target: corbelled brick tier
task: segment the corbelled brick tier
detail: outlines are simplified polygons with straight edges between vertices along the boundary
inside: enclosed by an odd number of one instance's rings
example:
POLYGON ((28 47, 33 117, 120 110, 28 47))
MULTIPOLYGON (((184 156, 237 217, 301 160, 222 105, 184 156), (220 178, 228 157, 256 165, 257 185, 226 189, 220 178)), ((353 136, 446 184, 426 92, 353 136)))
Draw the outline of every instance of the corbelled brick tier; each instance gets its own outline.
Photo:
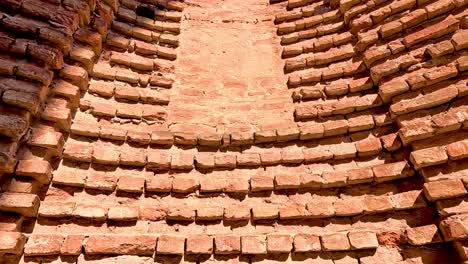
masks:
POLYGON ((447 264, 468 262, 468 61, 468 0, 270 0, 184 0, 0 0, 0 263, 116 263, 120 264, 187 263, 447 264))

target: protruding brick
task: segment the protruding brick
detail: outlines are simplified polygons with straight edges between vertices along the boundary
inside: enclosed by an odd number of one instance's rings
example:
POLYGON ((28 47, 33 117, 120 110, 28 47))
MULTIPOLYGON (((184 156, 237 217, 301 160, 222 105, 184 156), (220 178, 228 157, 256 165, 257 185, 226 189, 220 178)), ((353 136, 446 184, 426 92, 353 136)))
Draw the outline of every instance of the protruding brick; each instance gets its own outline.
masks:
POLYGON ((18 255, 22 253, 23 252, 23 248, 26 241, 26 237, 22 233, 18 232, 14 232, 0 231, 0 253, 5 254, 14 254, 18 255))
POLYGON ((432 224, 432 225, 421 226, 412 228, 408 228, 406 229, 406 233, 408 238, 408 242, 412 245, 417 246, 433 243, 440 242, 442 241, 441 237, 438 231, 438 229, 436 225, 432 224))
POLYGON ((453 198, 465 195, 467 192, 463 183, 460 179, 448 179, 450 180, 445 180, 430 182, 424 184, 424 192, 429 200, 434 201, 442 199, 453 198))
POLYGON ((215 237, 215 254, 236 254, 240 253, 241 247, 240 237, 235 235, 220 235, 215 237))
POLYGON ((187 248, 186 250, 187 254, 212 254, 213 252, 213 237, 211 237, 207 235, 192 235, 187 238, 187 248))
POLYGON ((27 244, 26 242, 24 254, 27 256, 36 256, 55 255, 60 254, 61 247, 64 240, 64 236, 60 235, 52 234, 34 234, 29 238, 27 244))
POLYGON ((379 245, 377 239, 377 237, 375 233, 371 231, 352 231, 348 233, 348 237, 352 248, 355 249, 368 249, 377 248, 379 245))
POLYGON ((267 249, 268 253, 274 253, 272 254, 281 253, 287 253, 291 252, 293 244, 293 238, 291 235, 283 234, 270 234, 268 235, 267 236, 267 249))
POLYGON ((257 235, 259 236, 242 236, 241 239, 241 250, 242 254, 254 255, 265 254, 267 253, 266 240, 265 236, 257 235))
POLYGON ((85 241, 84 246, 85 252, 90 255, 97 254, 115 254, 138 255, 151 255, 155 252, 157 238, 155 236, 147 235, 92 235, 85 241))
POLYGON ((322 249, 325 251, 339 251, 350 250, 351 247, 346 233, 332 233, 334 234, 329 234, 320 236, 321 243, 322 245, 322 249))
POLYGON ((301 233, 294 236, 294 251, 297 252, 314 252, 319 251, 321 250, 320 237, 316 235, 313 234, 309 234, 301 233))
POLYGON ((80 255, 82 250, 82 247, 85 237, 84 235, 77 235, 71 234, 67 236, 66 237, 60 249, 60 254, 63 255, 80 255))
POLYGON ((182 236, 168 235, 162 235, 158 238, 157 249, 157 254, 170 255, 182 255, 184 254, 185 246, 185 238, 181 237, 182 236))

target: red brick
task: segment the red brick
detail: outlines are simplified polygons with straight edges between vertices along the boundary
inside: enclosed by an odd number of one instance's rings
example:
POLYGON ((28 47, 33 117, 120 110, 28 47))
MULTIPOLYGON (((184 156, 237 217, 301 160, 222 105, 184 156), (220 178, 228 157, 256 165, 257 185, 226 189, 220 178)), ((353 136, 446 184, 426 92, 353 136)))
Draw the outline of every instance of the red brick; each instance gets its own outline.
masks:
POLYGON ((216 175, 207 175, 204 177, 200 177, 199 182, 200 180, 200 192, 204 193, 217 192, 221 192, 225 189, 226 185, 226 180, 221 178, 215 177, 214 176, 216 175))
POLYGON ((37 215, 40 201, 38 196, 34 194, 18 193, 2 192, 4 193, 0 193, 0 211, 17 213, 23 215, 27 217, 36 217, 37 215))
POLYGON ((402 210, 414 208, 422 208, 427 206, 424 197, 422 190, 415 190, 411 191, 400 193, 393 195, 392 199, 392 203, 393 203, 396 210, 402 210))
POLYGON ((176 175, 173 179, 172 185, 173 184, 172 190, 175 192, 180 193, 190 193, 196 191, 199 187, 199 183, 197 178, 192 176, 190 176, 176 175))
POLYGON ((145 235, 136 235, 138 236, 130 235, 92 235, 85 241, 84 246, 85 252, 90 255, 95 254, 115 254, 138 255, 151 255, 155 252, 157 238, 155 236, 145 235))
POLYGON ((440 227, 445 240, 449 241, 453 240, 464 239, 468 236, 467 222, 466 215, 460 215, 458 216, 453 216, 448 218, 444 220, 440 223, 440 227))
POLYGON ((242 254, 255 255, 261 254, 265 254, 267 253, 266 242, 265 236, 242 236, 241 239, 241 250, 242 254))
POLYGON ((69 234, 71 235, 67 235, 60 249, 60 254, 63 255, 80 255, 82 250, 82 247, 85 237, 84 235, 73 235, 69 234))
POLYGON ((109 220, 118 221, 135 221, 137 220, 139 215, 138 210, 138 208, 129 206, 113 206, 109 208, 108 213, 108 218, 109 220))
POLYGON ((290 189, 299 188, 300 182, 299 175, 293 173, 289 174, 288 172, 280 172, 279 174, 275 175, 275 180, 274 178, 275 184, 275 189, 279 190, 280 189, 290 189))
POLYGON ((373 172, 371 168, 364 168, 362 169, 353 169, 348 171, 348 175, 347 182, 349 184, 355 184, 368 183, 373 181, 374 180, 374 176, 373 172))
POLYGON ((172 145, 174 142, 174 138, 172 132, 168 131, 153 131, 151 134, 151 142, 152 144, 163 145, 172 145))
POLYGON ((301 148, 292 148, 290 149, 282 149, 281 152, 281 158, 283 163, 294 163, 294 164, 298 163, 302 163, 304 160, 304 156, 301 148))
POLYGON ((5 254, 15 254, 17 255, 22 254, 24 245, 26 241, 26 237, 22 233, 18 232, 12 232, 0 231, 0 253, 5 254))
POLYGON ((371 196, 365 197, 364 201, 365 205, 365 211, 371 213, 376 213, 385 212, 393 210, 393 206, 390 200, 389 196, 382 195, 384 196, 371 196))
POLYGON ((49 162, 41 160, 20 160, 18 163, 16 170, 16 174, 18 175, 31 177, 35 179, 39 182, 45 184, 50 182, 51 178, 51 171, 52 169, 49 162))
POLYGON ((468 140, 464 140, 464 141, 455 142, 448 145, 447 148, 447 153, 450 159, 452 160, 456 160, 463 159, 468 157, 468 140))
POLYGON ((157 221, 166 219, 167 212, 168 210, 167 208, 163 206, 151 205, 141 205, 139 209, 139 218, 142 220, 157 221))
POLYGON ((144 188, 145 183, 145 179, 141 177, 129 176, 122 176, 118 178, 117 190, 120 191, 134 193, 142 193, 144 188))
POLYGON ((261 162, 260 159, 260 155, 257 153, 242 153, 237 155, 237 165, 240 166, 259 166, 261 162))
POLYGON ((426 6, 425 7, 426 13, 427 11, 428 19, 429 19, 433 18, 441 14, 443 14, 449 11, 455 7, 454 1, 450 0, 441 0, 443 1, 438 1, 433 3, 426 6))
POLYGON ((377 138, 367 138, 369 139, 362 140, 356 143, 356 148, 359 156, 366 157, 364 156, 369 156, 377 154, 381 152, 382 148, 380 140, 377 138))
POLYGON ((85 187, 89 189, 95 189, 107 191, 112 191, 116 188, 117 182, 117 178, 116 176, 109 173, 95 171, 95 172, 90 171, 86 179, 86 182, 85 187))
POLYGON ((324 179, 323 186, 327 188, 336 187, 341 187, 346 185, 347 179, 347 172, 343 171, 324 171, 322 175, 323 181, 324 179))
POLYGON ((400 161, 400 162, 384 164, 379 165, 372 167, 375 177, 375 181, 377 182, 381 182, 388 181, 396 179, 409 177, 414 175, 414 171, 410 168, 409 164, 405 161, 400 161))
POLYGON ((253 192, 260 191, 264 191, 273 190, 274 188, 274 181, 273 177, 269 176, 260 175, 256 175, 251 177, 250 182, 251 189, 253 192))
POLYGON ((465 195, 467 192, 462 181, 458 179, 452 179, 448 180, 444 180, 426 183, 424 185, 424 191, 426 196, 430 201, 434 201, 442 199, 453 198, 465 195))
POLYGON ((376 234, 374 232, 370 231, 352 231, 348 233, 348 236, 350 244, 353 249, 370 249, 377 248, 379 245, 376 234))
POLYGON ((399 94, 406 92, 410 89, 408 84, 405 80, 399 79, 395 79, 382 84, 379 88, 379 94, 384 102, 390 102, 392 98, 393 97, 399 94))
POLYGON ((181 255, 185 254, 184 253, 185 245, 185 238, 179 236, 171 235, 162 235, 158 238, 157 249, 157 254, 181 255))
POLYGON ((108 209, 97 205, 77 205, 74 210, 73 212, 73 216, 86 219, 88 220, 97 221, 103 221, 107 219, 107 215, 108 209))
POLYGON ((245 205, 241 205, 237 206, 230 206, 224 209, 224 219, 227 220, 249 220, 250 218, 250 207, 249 207, 245 205))
POLYGON ((433 224, 431 225, 421 226, 412 228, 408 228, 407 227, 406 232, 408 239, 409 244, 416 246, 418 246, 432 243, 441 242, 442 240, 437 227, 437 226, 433 224))
POLYGON ((231 177, 227 182, 226 180, 226 185, 224 191, 228 193, 241 193, 245 194, 249 192, 249 184, 248 179, 246 179, 242 177, 231 177))
POLYGON ((320 251, 321 249, 320 239, 319 236, 311 234, 300 233, 300 234, 295 235, 294 240, 294 251, 302 253, 303 252, 313 252, 320 251))
POLYGON ((120 164, 124 165, 135 166, 142 166, 146 165, 147 161, 146 154, 146 150, 143 148, 134 148, 128 147, 123 149, 124 150, 120 152, 120 164))
POLYGON ((197 221, 203 221, 222 220, 223 218, 224 210, 222 207, 218 206, 205 206, 203 207, 197 208, 197 213, 196 217, 197 221))
POLYGON ((184 170, 189 170, 193 168, 194 162, 194 155, 189 153, 185 153, 181 152, 182 153, 177 153, 172 155, 171 164, 171 169, 184 170))
POLYGON ((278 217, 279 210, 277 205, 267 204, 260 204, 262 205, 257 205, 252 208, 252 215, 254 220, 271 219, 277 219, 278 217))
POLYGON ((316 199, 318 200, 307 204, 307 209, 309 213, 308 216, 312 218, 323 218, 330 217, 334 216, 335 212, 334 209, 333 204, 331 201, 324 199, 316 199))
POLYGON ((289 204, 285 206, 281 206, 279 209, 279 215, 280 219, 301 219, 309 215, 308 211, 307 211, 305 206, 300 204, 289 204))
POLYGON ((287 253, 291 252, 293 244, 293 238, 291 235, 283 234, 269 234, 271 235, 267 235, 267 249, 268 253, 274 253, 272 254, 281 253, 287 253))
POLYGON ((452 16, 448 16, 447 18, 440 22, 430 26, 426 27, 423 29, 410 34, 404 37, 403 42, 405 46, 410 47, 420 42, 430 39, 439 37, 452 32, 458 29, 458 21, 452 16))
POLYGON ((263 165, 272 165, 281 163, 281 152, 276 150, 267 150, 260 153, 261 163, 263 165))
POLYGON ((33 234, 28 240, 25 246, 25 250, 24 252, 25 256, 34 256, 55 255, 60 254, 60 249, 62 244, 64 240, 64 236, 60 235, 46 234, 33 234))
POLYGON ((132 142, 137 143, 141 145, 147 145, 149 144, 151 140, 150 135, 148 132, 143 132, 133 131, 129 130, 127 133, 127 138, 128 142, 132 142))
POLYGON ((416 169, 420 169, 424 167, 441 164, 446 162, 448 159, 447 153, 443 147, 431 147, 433 148, 429 148, 413 151, 410 156, 410 159, 416 169))
POLYGON ((171 166, 171 162, 172 158, 171 154, 166 152, 160 151, 154 149, 150 149, 147 153, 147 168, 150 169, 169 169, 171 166))
POLYGON ((331 234, 321 235, 320 238, 322 246, 323 251, 339 251, 350 250, 351 248, 348 238, 346 233, 333 233, 331 234))
POLYGON ((190 207, 186 206, 187 207, 170 207, 167 216, 168 221, 169 220, 182 221, 194 221, 196 217, 196 210, 190 207))
POLYGON ((117 146, 116 146, 111 143, 106 144, 96 143, 95 145, 94 143, 92 157, 93 162, 101 164, 118 165, 120 161, 120 153, 117 149, 117 146))
POLYGON ((219 235, 215 237, 215 254, 236 254, 240 253, 241 247, 240 237, 235 235, 219 235))
POLYGON ((60 201, 43 201, 40 206, 38 215, 44 217, 57 217, 59 218, 72 216, 74 208, 75 208, 75 202, 71 201, 72 202, 60 201))
POLYGON ((227 153, 220 153, 215 155, 215 166, 218 167, 231 168, 235 168, 237 163, 237 159, 235 154, 227 153))
POLYGON ((63 152, 64 158, 86 162, 91 162, 93 150, 92 145, 88 143, 69 143, 69 142, 65 145, 64 154, 63 152))
POLYGON ((356 198, 352 198, 350 199, 339 199, 333 203, 336 216, 350 216, 357 215, 361 214, 364 210, 365 209, 365 205, 363 201, 363 199, 356 198))
POLYGON ((211 237, 207 235, 192 235, 187 238, 187 244, 186 253, 189 254, 212 254, 213 252, 213 237, 211 237))

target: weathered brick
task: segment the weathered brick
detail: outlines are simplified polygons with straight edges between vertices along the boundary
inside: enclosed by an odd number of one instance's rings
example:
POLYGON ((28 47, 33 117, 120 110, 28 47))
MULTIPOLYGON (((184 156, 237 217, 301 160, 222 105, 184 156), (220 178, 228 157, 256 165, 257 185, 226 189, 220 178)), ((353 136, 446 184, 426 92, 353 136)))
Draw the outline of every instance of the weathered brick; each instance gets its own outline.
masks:
POLYGON ((413 151, 410 156, 410 159, 416 168, 416 169, 420 169, 424 167, 441 164, 446 162, 448 159, 447 153, 443 147, 433 147, 429 148, 413 151))
POLYGON ((370 231, 352 231, 348 233, 348 236, 350 244, 353 249, 370 249, 377 248, 379 245, 376 234, 374 232, 370 231))
POLYGON ((267 236, 267 249, 268 253, 274 253, 272 254, 281 253, 287 253, 291 252, 293 244, 293 238, 291 235, 283 234, 270 234, 268 235, 267 236))
POLYGON ((321 250, 320 237, 316 235, 312 234, 299 233, 294 236, 294 243, 293 241, 294 247, 294 251, 297 252, 314 252, 319 251, 321 250))
POLYGON ((455 142, 448 145, 447 148, 447 153, 450 159, 452 160, 456 160, 463 159, 468 157, 468 140, 464 140, 464 141, 455 142))
POLYGON ((265 254, 267 253, 266 239, 265 236, 257 235, 259 236, 242 236, 241 239, 241 250, 242 254, 252 255, 265 254))
POLYGON ((433 224, 431 225, 421 226, 412 228, 408 228, 407 227, 406 232, 408 239, 409 244, 416 246, 418 246, 432 243, 441 242, 442 240, 437 227, 437 226, 433 224))
POLYGON ((88 220, 97 221, 103 221, 107 219, 107 215, 108 209, 97 205, 78 205, 74 208, 73 215, 73 216, 86 219, 88 220))
POLYGON ((277 205, 267 204, 261 204, 263 205, 258 205, 253 207, 252 210, 252 215, 254 220, 270 219, 274 219, 278 218, 278 214, 279 210, 277 205))
POLYGON ((25 256, 36 256, 55 255, 60 254, 60 250, 64 239, 64 235, 48 234, 33 234, 28 240, 25 246, 25 250, 24 252, 25 256))
POLYGON ((69 234, 71 235, 67 235, 61 246, 60 250, 60 254, 63 255, 80 255, 82 250, 82 247, 85 237, 86 236, 77 234, 78 235, 69 234))
POLYGON ((0 209, 1 211, 18 213, 27 217, 36 217, 37 215, 40 201, 38 196, 34 194, 3 192, 5 193, 0 193, 0 209))
POLYGON ((92 235, 84 242, 84 249, 87 254, 116 254, 139 255, 151 255, 155 252, 157 238, 155 236, 147 235, 139 235, 135 236, 131 235, 92 235))
POLYGON ((350 250, 351 247, 346 233, 333 233, 331 234, 321 235, 320 238, 322 246, 323 251, 337 251, 350 250))
POLYGON ((409 164, 405 161, 400 161, 400 162, 384 164, 374 166, 372 169, 374 173, 376 182, 381 182, 388 181, 396 179, 409 177, 414 175, 414 171, 410 168, 409 164))
POLYGON ((196 217, 197 221, 203 221, 222 220, 223 218, 224 210, 222 207, 218 206, 205 206, 203 207, 197 208, 197 210, 196 217))
POLYGON ((207 235, 192 235, 187 238, 186 254, 212 254, 213 252, 213 237, 211 237, 207 235))
POLYGON ((53 217, 51 218, 60 217, 67 217, 72 216, 74 208, 75 208, 75 202, 71 201, 70 202, 62 201, 43 201, 39 209, 38 215, 44 217, 53 217))
POLYGON ((18 255, 22 253, 23 252, 23 248, 26 241, 26 237, 22 233, 18 232, 14 232, 0 231, 0 237, 2 238, 0 241, 0 253, 5 254, 14 254, 18 255))
POLYGON ((240 237, 236 235, 217 235, 215 238, 215 253, 218 254, 236 254, 240 253, 241 249, 241 246, 240 237))
POLYGON ((120 221, 135 221, 137 220, 139 215, 137 207, 125 206, 113 206, 109 208, 108 213, 108 218, 109 220, 120 221))
POLYGON ((467 192, 462 181, 458 179, 448 179, 450 180, 445 180, 430 182, 424 184, 424 191, 426 196, 429 200, 434 201, 442 199, 453 198, 465 195, 467 192))

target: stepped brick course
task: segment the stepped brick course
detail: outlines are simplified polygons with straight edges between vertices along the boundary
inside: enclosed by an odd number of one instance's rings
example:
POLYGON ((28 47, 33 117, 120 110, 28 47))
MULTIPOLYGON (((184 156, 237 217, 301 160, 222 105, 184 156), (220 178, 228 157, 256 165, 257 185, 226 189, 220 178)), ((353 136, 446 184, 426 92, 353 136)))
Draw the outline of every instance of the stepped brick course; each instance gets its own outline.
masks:
POLYGON ((171 0, 0 0, 0 263, 139 263, 203 263, 450 264, 468 261, 468 43, 467 0, 253 0, 249 1, 171 0))

